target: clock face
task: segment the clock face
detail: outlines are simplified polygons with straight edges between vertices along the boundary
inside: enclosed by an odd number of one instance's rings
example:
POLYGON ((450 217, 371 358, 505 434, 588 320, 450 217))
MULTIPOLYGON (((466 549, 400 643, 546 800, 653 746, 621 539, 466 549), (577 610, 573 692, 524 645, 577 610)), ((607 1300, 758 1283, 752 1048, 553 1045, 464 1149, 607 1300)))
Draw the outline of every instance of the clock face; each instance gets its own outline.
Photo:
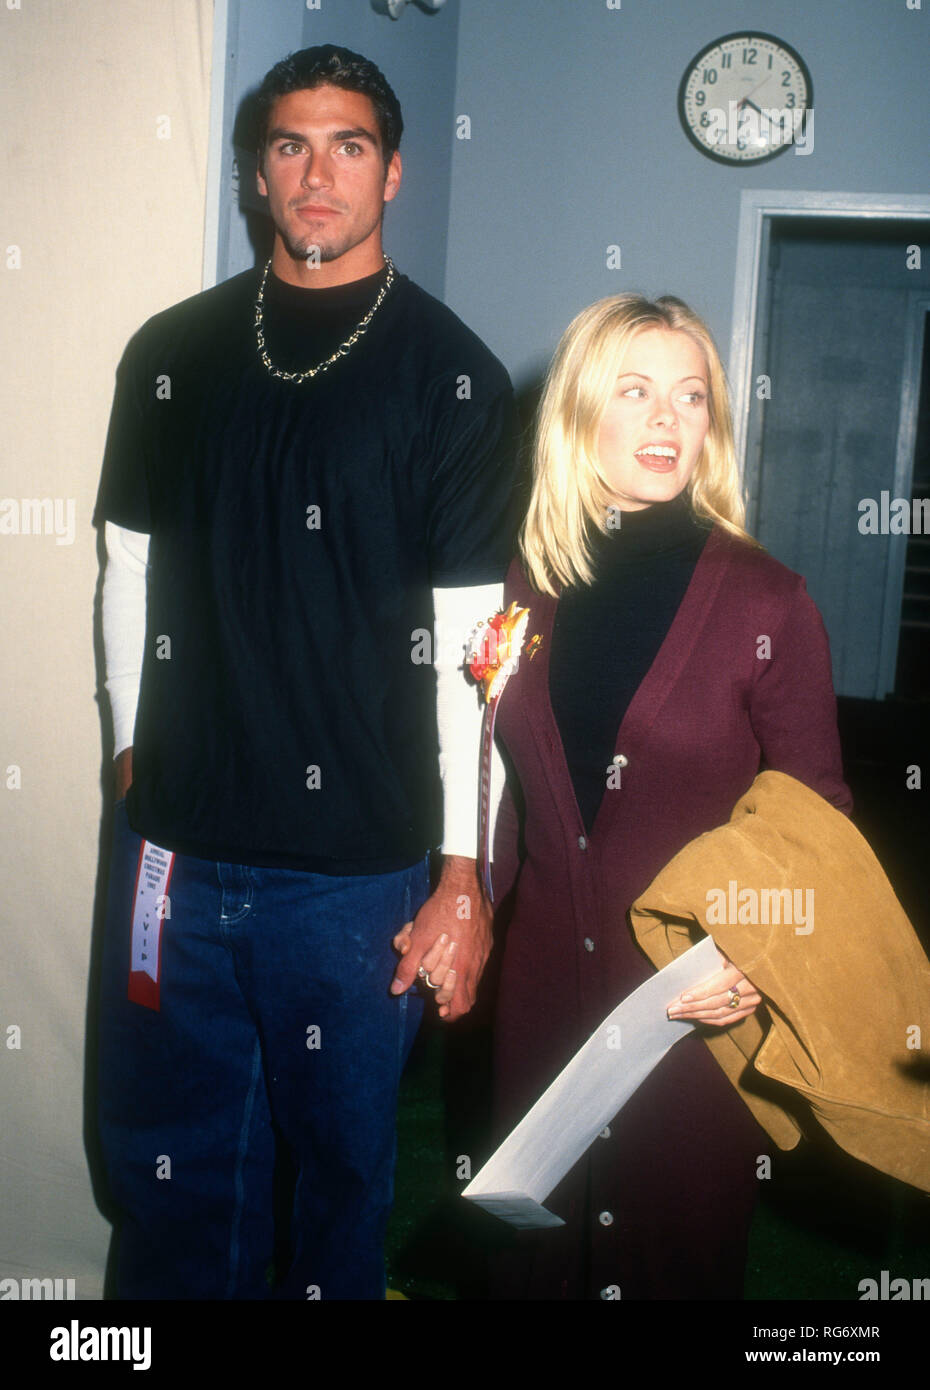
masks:
POLYGON ((811 78, 804 61, 790 46, 770 35, 752 32, 729 34, 709 45, 688 65, 679 87, 679 113, 687 134, 703 153, 723 163, 750 164, 769 159, 786 150, 803 131, 813 103, 811 78))

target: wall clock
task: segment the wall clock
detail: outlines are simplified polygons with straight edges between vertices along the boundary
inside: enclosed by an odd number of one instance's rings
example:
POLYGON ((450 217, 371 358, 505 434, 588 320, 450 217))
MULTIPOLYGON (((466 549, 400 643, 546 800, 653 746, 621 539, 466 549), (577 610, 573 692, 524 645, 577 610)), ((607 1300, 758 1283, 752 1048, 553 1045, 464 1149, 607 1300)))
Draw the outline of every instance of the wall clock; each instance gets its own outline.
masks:
POLYGON ((687 135, 706 156, 727 164, 753 164, 775 157, 804 135, 812 119, 813 94, 811 76, 801 56, 789 45, 772 35, 752 31, 729 34, 707 45, 688 65, 681 80, 678 97, 679 115, 687 135))

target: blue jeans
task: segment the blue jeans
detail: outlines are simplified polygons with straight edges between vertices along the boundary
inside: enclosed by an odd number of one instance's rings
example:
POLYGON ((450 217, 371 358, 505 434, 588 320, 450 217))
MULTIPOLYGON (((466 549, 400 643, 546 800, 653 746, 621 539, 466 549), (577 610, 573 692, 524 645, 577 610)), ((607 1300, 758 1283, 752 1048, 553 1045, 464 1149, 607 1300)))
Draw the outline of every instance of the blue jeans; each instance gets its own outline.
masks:
POLYGON ((162 923, 160 1005, 158 1012, 127 999, 132 905, 140 842, 119 803, 116 810, 101 993, 100 1062, 100 1129, 110 1187, 122 1214, 117 1290, 123 1298, 219 1299, 258 1298, 383 1299, 383 1234, 392 1201, 397 1085, 421 1016, 422 1002, 415 990, 396 998, 387 991, 397 960, 390 939, 428 897, 428 862, 385 875, 340 877, 210 862, 177 855, 169 888, 170 914, 162 923), (286 1146, 296 1176, 288 1244, 290 1261, 269 1284, 275 1240, 271 1191, 278 1144, 286 1146))

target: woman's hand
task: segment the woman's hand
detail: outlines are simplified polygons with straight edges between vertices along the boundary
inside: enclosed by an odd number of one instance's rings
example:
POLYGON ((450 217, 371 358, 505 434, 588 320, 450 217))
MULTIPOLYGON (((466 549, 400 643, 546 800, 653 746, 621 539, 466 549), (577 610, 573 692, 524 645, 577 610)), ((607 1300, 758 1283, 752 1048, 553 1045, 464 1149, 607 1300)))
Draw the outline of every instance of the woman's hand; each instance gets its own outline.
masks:
POLYGON ((667 1009, 668 1018, 678 1021, 700 1022, 706 1025, 722 1028, 733 1024, 752 1014, 761 1002, 761 997, 751 982, 717 949, 723 969, 702 983, 681 994, 667 1009))
MULTIPOLYGON (((449 1004, 454 994, 457 974, 453 964, 458 944, 445 933, 441 933, 421 958, 417 973, 418 979, 425 991, 432 993, 437 1007, 442 1008, 449 1004)), ((393 946, 402 956, 407 954, 411 946, 412 923, 407 923, 393 938, 393 946)))

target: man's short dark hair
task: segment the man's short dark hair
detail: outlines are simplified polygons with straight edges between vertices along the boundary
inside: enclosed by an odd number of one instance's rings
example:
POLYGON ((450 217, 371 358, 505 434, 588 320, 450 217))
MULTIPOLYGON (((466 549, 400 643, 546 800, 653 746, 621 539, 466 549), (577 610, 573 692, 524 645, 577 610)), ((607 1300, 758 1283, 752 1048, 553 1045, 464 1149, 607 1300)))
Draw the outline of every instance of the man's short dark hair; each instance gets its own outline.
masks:
POLYGON ((333 45, 320 45, 292 53, 271 68, 264 78, 256 95, 256 113, 259 165, 262 161, 272 108, 278 99, 294 91, 311 90, 324 85, 331 85, 366 96, 371 100, 376 115, 385 166, 398 148, 403 130, 401 107, 394 92, 378 67, 363 56, 344 48, 333 45))

